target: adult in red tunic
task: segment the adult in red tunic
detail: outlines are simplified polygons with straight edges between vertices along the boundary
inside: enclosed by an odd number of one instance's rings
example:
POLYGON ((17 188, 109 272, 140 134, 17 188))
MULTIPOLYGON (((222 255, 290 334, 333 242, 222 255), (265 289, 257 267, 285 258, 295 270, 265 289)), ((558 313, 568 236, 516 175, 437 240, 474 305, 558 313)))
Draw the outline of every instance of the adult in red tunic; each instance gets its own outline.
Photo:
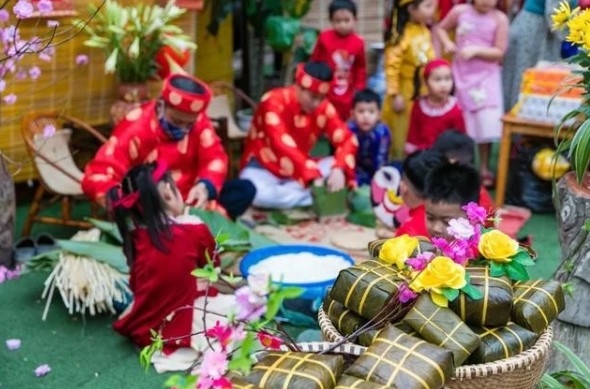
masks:
POLYGON ((271 90, 264 95, 254 114, 253 122, 248 135, 241 163, 242 167, 239 177, 252 181, 257 189, 253 204, 260 207, 285 209, 300 206, 308 206, 312 204, 312 196, 308 186, 315 181, 321 181, 325 176, 328 190, 335 191, 342 189, 348 182, 348 186, 355 186, 355 157, 358 146, 358 140, 339 117, 331 103, 325 99, 332 77, 332 72, 326 64, 321 62, 310 62, 298 66, 295 85, 271 90), (318 162, 309 155, 318 138, 323 135, 327 136, 335 151, 333 157, 326 158, 318 162))
POLYGON ((444 132, 451 129, 465 133, 465 125, 462 111, 455 97, 451 95, 453 84, 451 69, 449 62, 443 59, 436 59, 431 61, 425 66, 423 74, 428 90, 428 95, 418 98, 413 107, 411 113, 407 138, 404 150, 408 155, 417 150, 422 150, 432 147, 438 137, 444 132))
POLYGON ((222 190, 227 173, 228 157, 205 111, 211 97, 211 92, 206 84, 194 77, 184 74, 173 74, 165 79, 160 97, 128 113, 122 121, 117 124, 107 143, 100 147, 92 161, 87 164, 82 182, 82 189, 90 199, 104 205, 105 195, 108 190, 119 183, 124 175, 131 167, 158 159, 166 162, 185 201, 196 207, 210 206, 209 201, 217 198, 232 216, 243 212, 252 201, 254 189, 251 183, 241 181, 228 183, 235 190, 222 190), (235 199, 236 192, 240 194, 239 199, 235 199))
POLYGON ((350 0, 335 0, 330 3, 329 10, 329 17, 332 28, 322 31, 319 35, 311 57, 311 61, 319 61, 327 63, 334 73, 334 79, 328 95, 328 100, 333 104, 341 119, 347 121, 351 114, 353 96, 356 92, 365 88, 367 74, 364 41, 355 31, 357 8, 354 2, 350 0))

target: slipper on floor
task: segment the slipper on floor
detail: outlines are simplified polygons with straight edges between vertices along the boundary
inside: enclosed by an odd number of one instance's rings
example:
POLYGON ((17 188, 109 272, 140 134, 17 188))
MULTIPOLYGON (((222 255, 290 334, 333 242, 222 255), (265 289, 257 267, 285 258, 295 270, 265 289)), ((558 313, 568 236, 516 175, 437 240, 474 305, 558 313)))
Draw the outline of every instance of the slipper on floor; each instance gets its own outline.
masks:
POLYGON ((47 233, 41 233, 35 238, 35 242, 37 249, 37 254, 40 254, 56 250, 59 248, 54 237, 47 233))
POLYGON ((19 263, 25 263, 31 258, 37 254, 37 249, 35 241, 30 237, 21 237, 14 245, 14 259, 19 263))

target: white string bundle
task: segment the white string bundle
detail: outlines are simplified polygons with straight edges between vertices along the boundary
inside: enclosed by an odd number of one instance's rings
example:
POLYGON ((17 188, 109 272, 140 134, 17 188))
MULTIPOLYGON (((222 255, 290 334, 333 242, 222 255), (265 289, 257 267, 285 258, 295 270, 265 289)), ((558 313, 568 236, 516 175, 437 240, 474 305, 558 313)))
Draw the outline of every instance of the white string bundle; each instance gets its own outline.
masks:
MULTIPOLYGON (((91 315, 108 311, 115 314, 114 301, 125 302, 131 293, 128 286, 128 275, 121 273, 112 267, 89 257, 81 256, 61 251, 59 255, 59 259, 55 267, 45 282, 42 298, 47 298, 42 320, 45 320, 56 288, 59 292, 63 301, 70 314, 77 313, 85 314, 87 310, 91 315)), ((87 231, 80 231, 73 236, 71 240, 84 241, 98 241, 101 231, 95 228, 87 231)))

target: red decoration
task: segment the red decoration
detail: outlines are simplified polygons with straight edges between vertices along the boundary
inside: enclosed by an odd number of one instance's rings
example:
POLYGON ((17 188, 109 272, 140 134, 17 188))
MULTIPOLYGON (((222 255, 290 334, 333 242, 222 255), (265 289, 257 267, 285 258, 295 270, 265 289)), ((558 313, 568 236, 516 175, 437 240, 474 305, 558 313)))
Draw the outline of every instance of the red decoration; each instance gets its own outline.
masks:
POLYGON ((180 67, 184 67, 190 59, 190 51, 186 50, 179 52, 169 46, 163 46, 156 55, 155 59, 158 66, 158 75, 161 79, 165 79, 171 72, 171 66, 170 61, 174 61, 180 67))
POLYGON ((204 0, 177 0, 176 3, 177 6, 180 7, 190 10, 197 11, 201 11, 204 7, 204 0))

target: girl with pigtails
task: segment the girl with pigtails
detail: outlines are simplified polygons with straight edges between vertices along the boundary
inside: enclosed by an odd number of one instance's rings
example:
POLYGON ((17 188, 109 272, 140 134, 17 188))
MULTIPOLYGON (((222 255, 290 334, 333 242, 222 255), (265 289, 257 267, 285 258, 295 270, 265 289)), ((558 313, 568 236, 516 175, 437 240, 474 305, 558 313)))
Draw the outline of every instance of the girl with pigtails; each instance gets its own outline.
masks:
POLYGON ((208 227, 196 216, 184 214, 185 205, 181 194, 164 161, 134 166, 124 177, 120 185, 114 187, 107 193, 107 204, 114 217, 123 241, 123 249, 130 268, 130 287, 133 293, 133 301, 113 325, 116 331, 129 338, 140 348, 152 344, 152 331, 162 330, 162 337, 165 341, 162 350, 153 355, 152 362, 157 372, 184 370, 190 368, 197 357, 208 345, 203 332, 205 327, 210 328, 227 313, 235 302, 234 296, 218 294, 216 289, 195 278, 191 273, 196 268, 205 266, 209 260, 218 261, 215 251, 216 243, 208 227), (203 308, 207 305, 208 314, 203 318, 203 308))
POLYGON ((422 67, 430 60, 434 58, 434 49, 432 43, 432 38, 428 25, 433 22, 436 9, 436 0, 395 0, 391 11, 390 26, 385 35, 385 54, 386 95, 383 107, 383 121, 391 128, 392 138, 392 147, 389 155, 394 159, 403 159, 405 146, 413 100, 425 93, 425 88, 421 79, 422 67))

